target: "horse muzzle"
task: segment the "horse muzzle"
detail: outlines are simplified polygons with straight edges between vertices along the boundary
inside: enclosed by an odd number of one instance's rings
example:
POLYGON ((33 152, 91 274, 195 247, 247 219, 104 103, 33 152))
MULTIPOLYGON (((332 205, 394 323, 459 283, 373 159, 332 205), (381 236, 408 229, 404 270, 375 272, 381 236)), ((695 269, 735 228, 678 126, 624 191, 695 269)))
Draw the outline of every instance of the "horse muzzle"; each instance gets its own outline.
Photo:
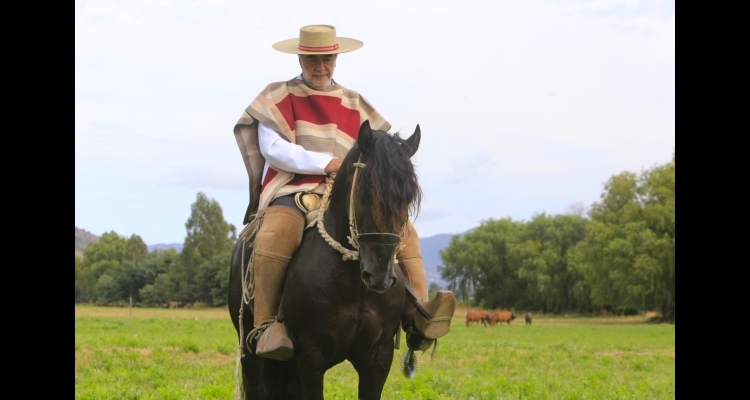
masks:
POLYGON ((383 293, 396 284, 397 280, 396 274, 394 268, 394 259, 396 250, 400 242, 400 237, 392 234, 364 234, 359 237, 360 245, 360 261, 361 277, 362 281, 367 288, 378 293, 383 293))

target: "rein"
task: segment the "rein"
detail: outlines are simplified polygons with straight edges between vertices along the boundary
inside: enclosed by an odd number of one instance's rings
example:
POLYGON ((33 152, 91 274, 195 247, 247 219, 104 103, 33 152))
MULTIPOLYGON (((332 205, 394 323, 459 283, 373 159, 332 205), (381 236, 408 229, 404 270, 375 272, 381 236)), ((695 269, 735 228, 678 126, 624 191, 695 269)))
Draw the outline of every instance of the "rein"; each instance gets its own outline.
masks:
POLYGON ((376 236, 384 239, 378 243, 382 245, 388 245, 386 239, 392 239, 397 247, 397 254, 403 247, 402 237, 398 235, 389 233, 359 233, 356 221, 354 207, 354 191, 359 169, 367 166, 361 160, 362 155, 360 154, 356 163, 352 164, 355 168, 350 191, 348 209, 349 227, 351 236, 347 236, 348 241, 357 251, 345 248, 328 234, 325 228, 323 220, 328 207, 335 175, 327 178, 327 186, 321 202, 319 214, 317 216, 317 226, 321 235, 329 245, 341 253, 343 261, 352 260, 359 260, 359 239, 370 242, 369 236, 376 236))

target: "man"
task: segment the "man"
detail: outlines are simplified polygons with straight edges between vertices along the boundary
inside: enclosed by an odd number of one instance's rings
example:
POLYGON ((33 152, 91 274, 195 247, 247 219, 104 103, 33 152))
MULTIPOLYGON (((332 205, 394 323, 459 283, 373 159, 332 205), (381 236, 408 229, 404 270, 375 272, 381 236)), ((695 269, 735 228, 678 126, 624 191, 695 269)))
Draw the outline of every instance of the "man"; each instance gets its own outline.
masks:
MULTIPOLYGON (((387 130, 392 127, 369 102, 359 94, 336 83, 333 79, 338 54, 356 50, 363 46, 362 41, 337 36, 335 28, 329 25, 311 25, 301 27, 299 37, 275 43, 273 49, 298 56, 302 73, 293 79, 268 85, 247 108, 233 130, 250 178, 250 202, 243 222, 250 228, 258 229, 253 243, 254 299, 254 331, 256 355, 285 361, 293 355, 293 346, 282 323, 276 322, 286 270, 301 240, 306 223, 306 214, 315 208, 315 197, 309 193, 324 194, 326 174, 336 174, 344 157, 356 140, 360 125, 367 119, 374 130, 387 130)), ((445 335, 455 308, 455 299, 450 291, 428 302, 428 294, 418 235, 409 221, 403 239, 404 247, 397 255, 398 264, 425 314, 416 313, 410 328, 426 339, 416 346, 425 351, 436 338, 445 335)))

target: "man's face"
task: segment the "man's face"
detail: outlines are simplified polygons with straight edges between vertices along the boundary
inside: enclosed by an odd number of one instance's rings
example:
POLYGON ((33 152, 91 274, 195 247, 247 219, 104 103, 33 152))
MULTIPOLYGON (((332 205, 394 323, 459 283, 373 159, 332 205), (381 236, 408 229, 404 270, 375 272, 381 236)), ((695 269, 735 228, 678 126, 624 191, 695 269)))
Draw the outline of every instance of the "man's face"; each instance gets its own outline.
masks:
POLYGON ((336 63, 337 54, 330 55, 300 55, 300 64, 306 81, 311 84, 311 86, 317 89, 320 89, 328 85, 332 79, 336 63))

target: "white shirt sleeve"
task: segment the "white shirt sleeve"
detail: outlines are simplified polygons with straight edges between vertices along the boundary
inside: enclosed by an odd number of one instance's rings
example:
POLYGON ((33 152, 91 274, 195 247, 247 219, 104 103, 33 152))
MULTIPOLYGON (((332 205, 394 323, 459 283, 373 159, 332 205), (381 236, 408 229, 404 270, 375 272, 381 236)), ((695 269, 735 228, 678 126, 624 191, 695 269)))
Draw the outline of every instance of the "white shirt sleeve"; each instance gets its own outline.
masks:
POLYGON ((324 153, 309 151, 298 145, 289 142, 285 140, 277 133, 267 126, 259 122, 258 129, 258 135, 260 151, 267 163, 277 169, 290 172, 312 175, 325 175, 325 168, 334 157, 324 153))

